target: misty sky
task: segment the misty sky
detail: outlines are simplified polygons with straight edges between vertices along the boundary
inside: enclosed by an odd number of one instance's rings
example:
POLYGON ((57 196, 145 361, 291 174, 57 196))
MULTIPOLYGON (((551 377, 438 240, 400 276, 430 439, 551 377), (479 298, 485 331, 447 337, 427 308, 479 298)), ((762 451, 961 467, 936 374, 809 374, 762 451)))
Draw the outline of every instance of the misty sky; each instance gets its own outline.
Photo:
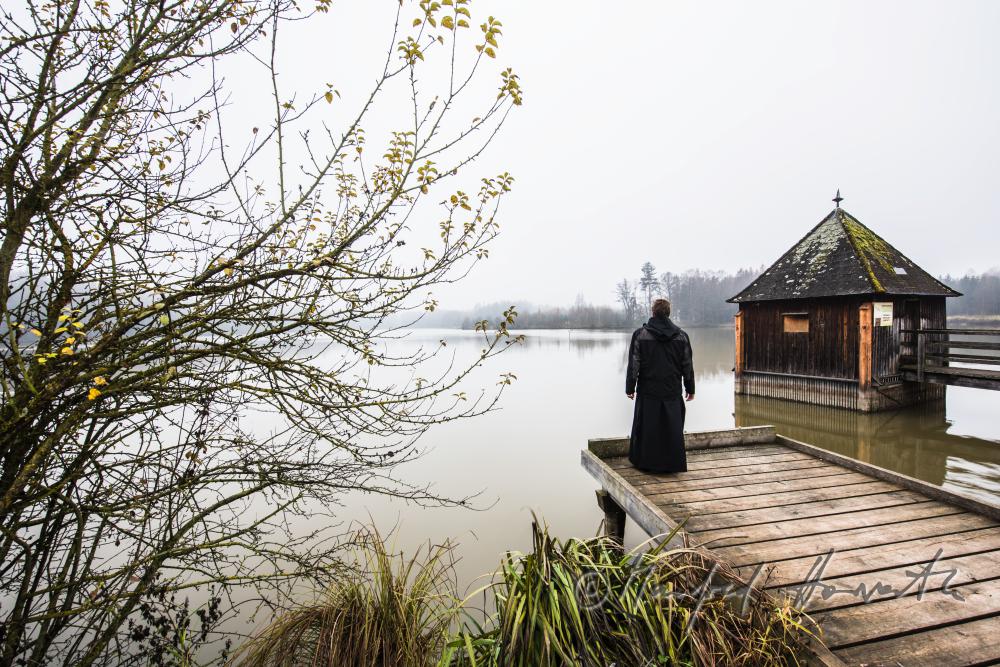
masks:
MULTIPOLYGON (((829 212, 836 189, 841 187, 845 208, 933 274, 983 271, 1000 266, 1000 198, 995 190, 1000 178, 1000 2, 625 2, 476 0, 475 12, 492 11, 505 22, 501 59, 521 73, 526 98, 480 165, 506 167, 517 177, 516 189, 501 211, 501 232, 488 261, 443 296, 442 308, 455 308, 500 300, 546 304, 570 303, 581 293, 591 302, 611 304, 616 281, 636 276, 643 260, 653 261, 658 270, 727 269, 771 263, 829 212)), ((348 10, 366 18, 351 40, 382 39, 385 25, 356 6, 348 10)))
POLYGON ((503 231, 488 262, 454 292, 455 306, 510 297, 552 304, 572 301, 579 292, 594 302, 610 302, 615 281, 636 274, 646 258, 660 270, 731 268, 772 262, 831 210, 835 189, 842 188, 845 208, 932 273, 982 271, 1000 265, 1000 4, 995 2, 907 2, 621 2, 508 2, 496 10, 507 26, 504 55, 523 76, 527 99, 491 151, 519 180, 501 218, 503 231))

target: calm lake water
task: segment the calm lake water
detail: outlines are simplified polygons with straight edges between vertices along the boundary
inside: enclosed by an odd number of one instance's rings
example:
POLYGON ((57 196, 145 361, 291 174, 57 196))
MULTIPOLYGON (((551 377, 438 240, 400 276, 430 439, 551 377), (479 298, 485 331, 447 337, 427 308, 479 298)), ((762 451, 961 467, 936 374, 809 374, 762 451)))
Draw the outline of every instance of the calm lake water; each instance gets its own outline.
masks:
MULTIPOLYGON (((477 387, 492 388, 500 372, 511 371, 519 377, 502 398, 499 410, 472 420, 445 424, 430 431, 422 441, 424 457, 399 469, 398 477, 414 482, 432 483, 438 492, 459 498, 479 491, 475 509, 421 507, 369 496, 348 496, 341 513, 344 520, 373 521, 383 532, 395 525, 395 545, 407 552, 426 542, 458 541, 459 575, 464 585, 476 584, 476 577, 495 568, 503 551, 528 549, 532 511, 562 537, 595 535, 602 517, 595 500, 596 483, 580 467, 580 453, 589 438, 628 435, 633 405, 623 394, 628 335, 624 332, 559 331, 527 331, 525 342, 493 360, 464 387, 471 395, 477 387)), ((695 361, 697 397, 687 408, 687 430, 721 429, 741 425, 774 424, 781 434, 910 475, 1000 505, 1000 392, 950 387, 944 405, 872 415, 768 399, 733 396, 733 331, 729 329, 690 329, 695 361)), ((404 345, 433 345, 443 338, 459 359, 478 356, 482 339, 463 331, 414 330, 404 345)), ((629 523, 625 541, 631 546, 646 539, 640 528, 629 523)))

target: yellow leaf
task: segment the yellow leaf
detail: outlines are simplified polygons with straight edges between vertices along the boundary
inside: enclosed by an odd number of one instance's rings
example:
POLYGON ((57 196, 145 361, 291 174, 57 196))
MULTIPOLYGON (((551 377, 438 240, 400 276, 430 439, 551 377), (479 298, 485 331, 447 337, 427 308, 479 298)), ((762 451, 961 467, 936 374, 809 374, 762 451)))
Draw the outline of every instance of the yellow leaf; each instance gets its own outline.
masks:
POLYGON ((224 270, 224 274, 227 276, 232 276, 233 274, 233 268, 227 266, 224 270))
POLYGON ((327 102, 332 104, 333 100, 334 97, 332 92, 328 91, 329 92, 326 92, 324 96, 327 102))
POLYGON ((37 357, 36 360, 39 364, 43 364, 47 363, 47 359, 44 357, 37 357))
POLYGON ((66 345, 71 345, 75 343, 76 341, 75 337, 68 337, 65 341, 66 345))
POLYGON ((494 58, 496 57, 496 53, 492 47, 487 47, 483 50, 489 57, 494 58))
POLYGON ((84 326, 84 324, 80 322, 72 322, 72 325, 79 329, 82 329, 84 326))
POLYGON ((96 388, 93 387, 89 389, 88 396, 88 400, 92 401, 99 397, 103 393, 96 388))
POLYGON ((42 332, 37 329, 33 328, 29 331, 33 334, 40 337, 42 336, 42 332))
POLYGON ((441 21, 441 25, 445 28, 450 29, 454 29, 454 22, 452 16, 445 16, 441 21))
POLYGON ((61 354, 69 356, 74 354, 74 351, 69 347, 65 347, 61 349, 61 354))
POLYGON ((169 316, 166 314, 161 314, 159 318, 159 322, 163 325, 167 325, 169 322, 169 316))
POLYGON ((107 384, 107 383, 106 379, 102 376, 96 376, 93 381, 95 385, 102 386, 107 384))

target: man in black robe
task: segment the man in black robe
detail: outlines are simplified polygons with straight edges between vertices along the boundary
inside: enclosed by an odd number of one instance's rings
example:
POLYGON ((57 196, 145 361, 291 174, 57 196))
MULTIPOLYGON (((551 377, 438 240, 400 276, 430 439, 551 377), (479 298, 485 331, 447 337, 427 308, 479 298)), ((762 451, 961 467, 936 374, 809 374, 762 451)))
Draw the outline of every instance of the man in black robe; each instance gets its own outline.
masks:
POLYGON ((695 392, 692 352, 688 336, 669 319, 671 303, 664 299, 656 299, 652 305, 652 316, 647 323, 633 333, 629 350, 626 380, 626 395, 635 401, 634 416, 630 442, 629 459, 636 468, 657 473, 687 471, 683 432, 686 408, 682 395, 682 382, 686 401, 693 400, 695 392))

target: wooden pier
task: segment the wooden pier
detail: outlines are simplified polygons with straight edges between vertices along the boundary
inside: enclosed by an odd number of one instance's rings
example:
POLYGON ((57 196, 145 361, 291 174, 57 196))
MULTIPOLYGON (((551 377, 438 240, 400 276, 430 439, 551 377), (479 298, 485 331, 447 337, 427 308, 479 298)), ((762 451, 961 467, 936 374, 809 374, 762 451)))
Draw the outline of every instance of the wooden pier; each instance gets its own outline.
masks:
POLYGON ((628 438, 591 440, 581 462, 602 486, 598 496, 613 532, 621 539, 623 511, 651 536, 662 536, 681 526, 675 539, 678 545, 703 546, 720 561, 727 562, 764 594, 789 597, 818 623, 826 648, 817 646, 813 662, 824 665, 945 666, 1000 665, 1000 509, 912 478, 778 435, 769 426, 686 434, 688 473, 650 474, 634 469, 627 460, 628 438))
POLYGON ((900 368, 904 381, 1000 390, 1000 369, 988 368, 971 368, 967 366, 1000 366, 1000 356, 987 353, 1000 351, 1000 329, 918 329, 914 330, 903 330, 902 334, 915 340, 915 354, 912 359, 903 358, 900 368), (973 338, 986 336, 988 340, 963 340, 963 338, 973 338), (965 367, 951 365, 955 363, 966 364, 965 367))

